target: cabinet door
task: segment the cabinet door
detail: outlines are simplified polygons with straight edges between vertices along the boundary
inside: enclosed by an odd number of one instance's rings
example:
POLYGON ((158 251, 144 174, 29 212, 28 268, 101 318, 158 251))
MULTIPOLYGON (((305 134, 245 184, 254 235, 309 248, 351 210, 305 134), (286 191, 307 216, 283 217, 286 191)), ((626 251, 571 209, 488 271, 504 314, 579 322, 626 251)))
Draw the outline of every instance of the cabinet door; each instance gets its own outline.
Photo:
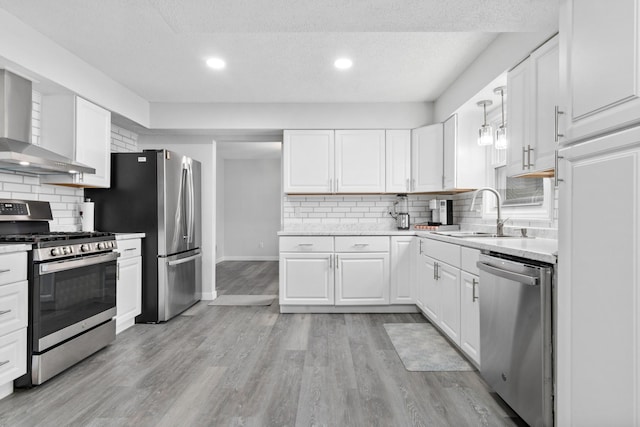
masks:
POLYGON ((386 170, 385 174, 386 180, 385 190, 389 193, 406 193, 410 192, 411 167, 411 132, 408 130, 386 130, 386 170))
POLYGON ((435 324, 439 324, 440 308, 440 290, 438 286, 436 275, 436 261, 428 256, 422 255, 421 260, 423 277, 421 282, 423 303, 423 311, 428 318, 435 324))
POLYGON ((336 305, 389 305, 389 253, 338 253, 336 257, 336 305))
POLYGON ((531 154, 527 151, 531 143, 530 136, 531 112, 529 104, 532 97, 531 92, 532 89, 530 77, 529 64, 530 59, 527 59, 520 64, 508 73, 507 78, 507 88, 508 92, 507 101, 507 115, 508 119, 507 132, 508 137, 507 160, 507 174, 510 176, 521 174, 528 171, 529 160, 528 155, 531 154))
POLYGON ((334 130, 285 130, 283 141, 283 176, 285 193, 330 193, 335 192, 334 173, 334 130))
POLYGON ((555 110, 559 103, 559 58, 558 35, 531 54, 529 58, 534 90, 534 100, 530 104, 532 111, 532 121, 533 125, 530 129, 530 141, 535 150, 531 153, 532 163, 531 169, 537 171, 553 169, 555 165, 556 135, 556 125, 555 110))
POLYGON ((391 277, 390 300, 390 304, 411 304, 415 303, 415 286, 416 280, 415 276, 416 238, 412 236, 395 236, 391 238, 391 277))
POLYGON ((476 364, 480 365, 480 340, 479 313, 478 276, 463 271, 461 274, 461 288, 460 311, 460 347, 476 364))
POLYGON ((460 270, 444 263, 438 262, 437 273, 437 285, 440 296, 440 325, 442 330, 458 345, 460 345, 460 270))
POLYGON ((640 368, 640 351, 638 332, 640 328, 640 194, 640 128, 635 128, 561 150, 561 154, 566 160, 559 166, 561 171, 559 234, 559 278, 557 288, 557 324, 558 328, 557 351, 557 425, 640 425, 640 368), (602 221, 602 212, 592 206, 596 197, 599 206, 606 207, 608 227, 600 232, 594 232, 593 225, 602 221))
POLYGON ((334 284, 333 253, 280 253, 279 276, 280 283, 279 300, 281 305, 334 305, 334 284))
POLYGON ((425 258, 422 252, 423 239, 418 239, 418 248, 414 256, 416 268, 416 277, 415 294, 416 304, 420 309, 424 311, 425 289, 426 285, 425 282, 429 273, 427 265, 424 258, 425 258))
POLYGON ((75 158, 77 162, 90 166, 96 169, 95 174, 83 174, 79 177, 82 183, 88 186, 109 188, 110 184, 110 144, 111 122, 110 112, 96 105, 76 96, 76 137, 75 158))
POLYGON ((457 161, 456 157, 457 149, 457 115, 456 113, 443 122, 443 159, 444 189, 452 189, 457 187, 456 177, 457 167, 457 161))
POLYGON ((562 4, 560 22, 563 97, 564 101, 562 106, 566 114, 565 121, 565 144, 593 135, 613 130, 638 121, 640 117, 640 86, 638 82, 640 75, 640 45, 638 37, 640 33, 639 22, 640 5, 638 0, 619 0, 612 2, 605 2, 598 0, 564 0, 562 4))
POLYGON ((336 130, 335 135, 335 149, 336 185, 338 193, 381 193, 385 191, 385 130, 336 130))
POLYGON ((443 126, 441 122, 437 124, 423 127, 412 130, 412 192, 418 192, 437 191, 442 190, 443 182, 443 126))
POLYGON ((118 270, 116 286, 116 307, 117 311, 116 318, 116 332, 118 333, 122 331, 133 324, 135 317, 141 313, 142 271, 142 258, 139 256, 130 258, 118 259, 117 264, 118 270))

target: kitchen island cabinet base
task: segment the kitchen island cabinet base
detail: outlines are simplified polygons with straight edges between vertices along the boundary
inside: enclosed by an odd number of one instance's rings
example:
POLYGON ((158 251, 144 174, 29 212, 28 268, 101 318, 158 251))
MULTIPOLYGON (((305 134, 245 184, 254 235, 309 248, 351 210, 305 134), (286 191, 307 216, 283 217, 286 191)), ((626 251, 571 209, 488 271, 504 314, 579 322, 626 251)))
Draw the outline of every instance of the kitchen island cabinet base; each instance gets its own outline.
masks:
POLYGON ((280 313, 336 313, 340 314, 351 313, 418 313, 419 311, 415 304, 405 304, 403 305, 371 306, 303 306, 299 305, 291 306, 280 306, 280 313))

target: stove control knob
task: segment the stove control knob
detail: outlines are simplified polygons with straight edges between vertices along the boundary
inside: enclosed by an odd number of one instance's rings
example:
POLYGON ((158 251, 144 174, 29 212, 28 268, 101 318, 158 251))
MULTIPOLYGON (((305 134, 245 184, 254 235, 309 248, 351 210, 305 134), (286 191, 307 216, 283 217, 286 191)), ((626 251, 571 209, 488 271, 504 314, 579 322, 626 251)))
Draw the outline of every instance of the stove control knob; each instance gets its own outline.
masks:
POLYGON ((110 243, 110 247, 113 248, 117 247, 116 246, 116 245, 115 241, 111 241, 110 243))
POLYGON ((73 251, 73 247, 68 247, 64 248, 69 251, 68 252, 69 254, 73 254, 74 250, 73 251))
POLYGON ((86 244, 82 244, 80 248, 81 252, 87 252, 91 250, 90 245, 86 244))
POLYGON ((67 246, 62 248, 62 253, 65 255, 71 254, 72 252, 72 251, 71 247, 67 246))
POLYGON ((60 248, 52 248, 50 252, 52 256, 57 256, 61 254, 60 248))
POLYGON ((101 250, 105 248, 104 244, 102 242, 98 242, 100 243, 97 243, 96 248, 99 250, 101 250))

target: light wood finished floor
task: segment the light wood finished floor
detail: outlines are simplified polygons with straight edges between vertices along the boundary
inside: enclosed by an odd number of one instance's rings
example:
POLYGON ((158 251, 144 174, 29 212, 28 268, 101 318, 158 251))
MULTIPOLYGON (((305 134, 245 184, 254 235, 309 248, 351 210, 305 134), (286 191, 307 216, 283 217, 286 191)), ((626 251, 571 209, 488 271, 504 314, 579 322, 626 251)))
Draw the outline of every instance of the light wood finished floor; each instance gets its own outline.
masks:
MULTIPOLYGON (((136 325, 120 334, 113 344, 37 388, 19 391, 0 401, 0 426, 392 426, 510 426, 523 424, 487 387, 476 372, 408 372, 404 368, 383 328, 386 322, 425 322, 419 314, 279 314, 277 303, 267 307, 208 306, 206 302, 200 302, 186 313, 160 325, 136 325)), ((217 266, 219 294, 277 294, 278 262, 224 262, 217 266)))

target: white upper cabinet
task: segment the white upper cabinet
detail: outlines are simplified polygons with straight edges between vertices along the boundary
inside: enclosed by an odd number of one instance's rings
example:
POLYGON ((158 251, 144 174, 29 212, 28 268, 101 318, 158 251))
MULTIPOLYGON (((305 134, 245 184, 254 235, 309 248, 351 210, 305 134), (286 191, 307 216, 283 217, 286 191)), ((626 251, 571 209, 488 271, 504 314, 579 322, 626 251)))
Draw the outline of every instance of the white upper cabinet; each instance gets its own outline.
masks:
POLYGON ((443 187, 443 123, 433 124, 412 130, 412 192, 419 192, 440 191, 443 187))
POLYGON ((559 104, 559 58, 558 35, 535 51, 523 62, 509 72, 507 85, 508 135, 508 157, 507 174, 512 176, 551 170, 554 168, 557 130, 556 110, 559 104))
POLYGON ((407 193, 411 191, 410 187, 411 171, 411 130, 386 130, 386 182, 385 189, 387 193, 407 193))
POLYGON ((331 193, 335 191, 334 174, 334 130, 284 130, 283 157, 284 193, 331 193))
POLYGON ((383 193, 385 189, 385 130, 335 130, 335 168, 336 187, 338 193, 383 193))
POLYGON ((444 181, 444 189, 449 189, 456 188, 457 185, 456 180, 457 164, 456 160, 457 142, 457 115, 456 113, 443 122, 443 157, 444 163, 443 167, 444 181))
POLYGON ((110 184, 110 149, 111 117, 110 112, 92 103, 74 95, 42 96, 42 124, 41 134, 42 146, 82 164, 95 168, 95 174, 73 174, 45 175, 40 178, 42 183, 66 185, 81 187, 89 187, 108 188, 110 184))
POLYGON ((567 144, 578 141, 587 137, 608 132, 627 125, 640 122, 640 87, 638 83, 640 76, 640 27, 640 0, 619 0, 607 2, 599 0, 562 0, 561 5, 560 25, 561 45, 561 80, 563 91, 563 101, 561 107, 565 112, 562 143, 567 144))

